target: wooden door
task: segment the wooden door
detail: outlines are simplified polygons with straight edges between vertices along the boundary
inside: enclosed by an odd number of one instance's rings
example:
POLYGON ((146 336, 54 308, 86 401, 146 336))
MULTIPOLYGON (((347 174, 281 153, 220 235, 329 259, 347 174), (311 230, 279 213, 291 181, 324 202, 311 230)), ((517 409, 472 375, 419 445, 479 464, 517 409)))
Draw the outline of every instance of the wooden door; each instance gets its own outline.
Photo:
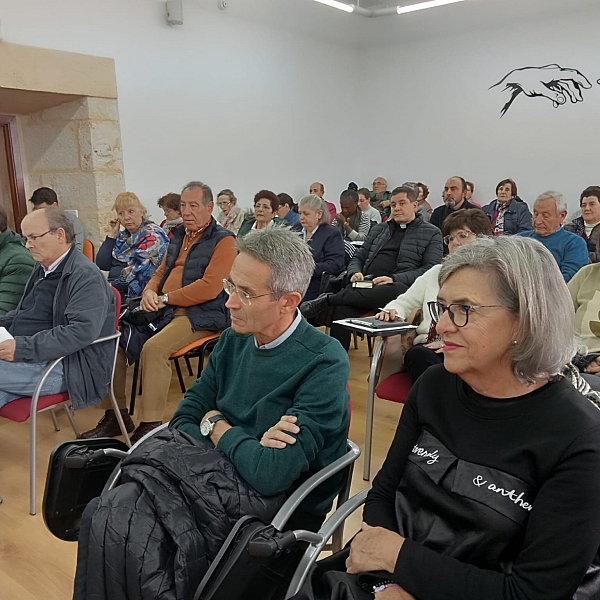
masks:
POLYGON ((0 116, 0 202, 8 215, 9 226, 17 232, 21 231, 20 224, 27 212, 23 173, 18 138, 16 116, 0 116))

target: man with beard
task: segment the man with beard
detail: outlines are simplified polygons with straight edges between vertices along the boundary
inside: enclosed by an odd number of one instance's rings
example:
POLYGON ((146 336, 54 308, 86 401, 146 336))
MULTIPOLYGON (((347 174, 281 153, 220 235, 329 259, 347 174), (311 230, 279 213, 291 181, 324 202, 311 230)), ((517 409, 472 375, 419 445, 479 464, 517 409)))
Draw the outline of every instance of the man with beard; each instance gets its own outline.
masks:
POLYGON ((479 207, 470 202, 466 199, 468 191, 467 185, 465 179, 461 177, 453 176, 446 182, 442 196, 444 201, 444 205, 437 207, 434 211, 429 222, 441 229, 443 222, 448 215, 457 210, 462 209, 473 209, 479 207))

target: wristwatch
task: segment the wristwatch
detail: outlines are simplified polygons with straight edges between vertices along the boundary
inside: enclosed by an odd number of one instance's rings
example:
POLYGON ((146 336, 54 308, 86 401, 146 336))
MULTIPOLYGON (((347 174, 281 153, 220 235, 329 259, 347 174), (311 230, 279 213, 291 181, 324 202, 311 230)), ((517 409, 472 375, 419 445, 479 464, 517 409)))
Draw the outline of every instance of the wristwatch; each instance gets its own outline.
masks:
POLYGON ((201 434, 205 437, 210 437, 213 431, 215 423, 221 420, 226 420, 222 414, 218 414, 210 417, 206 419, 202 422, 200 426, 200 430, 201 434))
POLYGON ((169 300, 168 293, 165 293, 159 297, 159 299, 163 304, 167 305, 169 300))

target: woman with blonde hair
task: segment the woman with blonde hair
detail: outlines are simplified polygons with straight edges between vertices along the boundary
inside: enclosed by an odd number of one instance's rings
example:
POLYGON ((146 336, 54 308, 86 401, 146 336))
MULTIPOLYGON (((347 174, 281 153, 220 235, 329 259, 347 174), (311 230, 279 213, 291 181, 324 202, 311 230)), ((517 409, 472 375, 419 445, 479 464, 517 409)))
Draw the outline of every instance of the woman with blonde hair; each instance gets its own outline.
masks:
POLYGON ((168 235, 157 225, 147 218, 147 210, 135 193, 125 192, 118 195, 113 206, 117 216, 109 221, 107 236, 96 256, 96 264, 102 270, 108 271, 108 281, 119 290, 124 298, 139 296, 147 283, 162 261, 168 245, 168 235))

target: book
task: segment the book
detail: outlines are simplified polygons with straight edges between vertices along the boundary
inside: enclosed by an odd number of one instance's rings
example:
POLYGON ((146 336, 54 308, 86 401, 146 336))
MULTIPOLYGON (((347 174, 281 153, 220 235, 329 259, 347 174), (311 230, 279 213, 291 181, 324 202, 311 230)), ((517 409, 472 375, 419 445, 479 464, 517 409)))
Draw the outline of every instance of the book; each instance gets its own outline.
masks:
POLYGON ((372 334, 392 332, 407 332, 416 329, 418 326, 409 324, 403 321, 389 321, 387 322, 379 320, 373 317, 364 317, 360 318, 352 318, 337 320, 333 323, 354 329, 367 332, 372 334))
POLYGON ((352 287, 354 288, 358 288, 369 289, 374 287, 374 284, 372 280, 360 280, 362 281, 357 281, 352 283, 352 287))
POLYGON ((14 339, 14 338, 4 327, 0 327, 0 342, 4 342, 5 341, 14 339))

